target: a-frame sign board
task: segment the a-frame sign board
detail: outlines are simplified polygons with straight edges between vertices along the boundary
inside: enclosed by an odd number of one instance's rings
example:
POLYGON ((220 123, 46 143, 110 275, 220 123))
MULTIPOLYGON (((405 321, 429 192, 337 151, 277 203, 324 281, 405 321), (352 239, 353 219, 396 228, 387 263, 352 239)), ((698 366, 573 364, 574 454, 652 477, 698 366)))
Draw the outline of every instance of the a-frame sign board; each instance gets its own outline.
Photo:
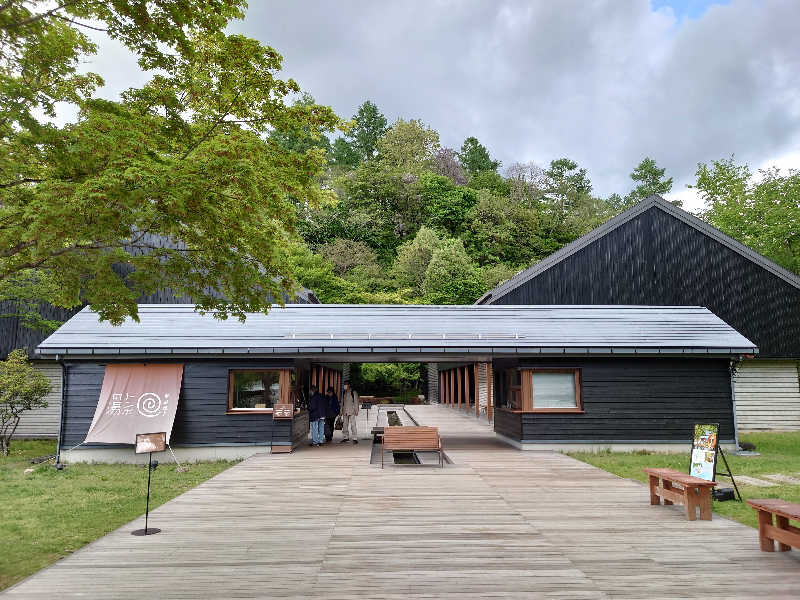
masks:
POLYGON ((717 474, 730 478, 736 492, 737 498, 741 501, 741 496, 723 450, 719 445, 719 423, 712 424, 695 424, 693 434, 690 464, 690 475, 709 481, 715 481, 717 474), (717 469, 717 456, 722 456, 726 471, 721 473, 717 469))

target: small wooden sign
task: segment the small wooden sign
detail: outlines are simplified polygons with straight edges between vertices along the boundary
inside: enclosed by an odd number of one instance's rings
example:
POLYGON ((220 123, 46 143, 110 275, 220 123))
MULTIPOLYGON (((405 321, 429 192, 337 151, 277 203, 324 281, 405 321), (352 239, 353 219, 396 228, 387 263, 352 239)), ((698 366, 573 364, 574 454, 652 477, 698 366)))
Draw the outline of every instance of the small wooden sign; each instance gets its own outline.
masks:
POLYGON ((275 404, 273 407, 273 420, 282 419, 292 419, 294 412, 294 404, 275 404))
POLYGON ((166 450, 166 432, 157 432, 155 433, 148 433, 136 434, 136 446, 135 453, 139 453, 162 452, 166 450))

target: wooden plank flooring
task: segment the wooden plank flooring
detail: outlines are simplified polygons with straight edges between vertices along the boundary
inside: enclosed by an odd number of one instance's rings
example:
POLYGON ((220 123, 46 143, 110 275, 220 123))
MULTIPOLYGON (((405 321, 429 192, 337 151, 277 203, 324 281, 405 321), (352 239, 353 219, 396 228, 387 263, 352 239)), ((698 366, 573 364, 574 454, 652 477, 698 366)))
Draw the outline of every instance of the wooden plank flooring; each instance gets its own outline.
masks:
POLYGON ((452 463, 441 469, 431 466, 369 466, 370 444, 336 444, 321 448, 304 447, 291 454, 253 457, 152 512, 151 524, 164 532, 146 539, 129 535, 144 524, 140 518, 6 591, 8 598, 337 598, 586 598, 800 598, 800 553, 760 553, 756 531, 715 515, 713 522, 686 522, 680 507, 650 507, 647 488, 557 454, 515 450, 496 441, 489 425, 454 409, 422 406, 409 409, 420 424, 439 426, 452 463))

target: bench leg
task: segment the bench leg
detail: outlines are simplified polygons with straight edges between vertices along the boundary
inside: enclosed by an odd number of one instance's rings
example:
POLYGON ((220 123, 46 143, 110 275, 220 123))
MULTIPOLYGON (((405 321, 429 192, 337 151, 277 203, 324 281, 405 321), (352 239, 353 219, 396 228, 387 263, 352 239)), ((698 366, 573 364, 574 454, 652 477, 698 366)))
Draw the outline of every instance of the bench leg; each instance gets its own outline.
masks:
MULTIPOLYGON (((788 530, 789 520, 785 517, 775 515, 777 516, 775 517, 776 523, 776 527, 780 529, 788 530)), ((791 550, 791 546, 778 541, 778 552, 785 552, 791 550)))
POLYGON ((710 488, 704 487, 699 489, 699 498, 700 520, 712 520, 712 505, 710 488))
POLYGON ((656 494, 656 489, 658 486, 659 478, 653 475, 649 475, 650 499, 650 505, 660 505, 660 497, 656 494))
POLYGON ((695 488, 688 486, 684 486, 684 503, 687 520, 694 521, 697 519, 696 508, 696 500, 697 498, 695 488))
MULTIPOLYGON (((662 487, 666 490, 671 490, 672 488, 672 484, 671 482, 667 480, 663 480, 662 483, 662 487)), ((663 499, 664 505, 674 505, 673 501, 672 501, 665 498, 663 499)))
POLYGON ((768 535, 766 531, 766 526, 770 526, 773 524, 772 513, 758 509, 759 534, 760 550, 767 552, 775 552, 774 542, 768 535))

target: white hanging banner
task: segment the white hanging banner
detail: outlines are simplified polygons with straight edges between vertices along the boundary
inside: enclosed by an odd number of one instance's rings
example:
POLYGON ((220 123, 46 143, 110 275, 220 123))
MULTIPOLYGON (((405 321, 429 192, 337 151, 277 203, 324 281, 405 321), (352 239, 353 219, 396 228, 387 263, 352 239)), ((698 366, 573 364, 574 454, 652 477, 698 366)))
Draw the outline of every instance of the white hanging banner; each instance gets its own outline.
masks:
POLYGON ((165 431, 168 444, 175 418, 182 380, 183 364, 108 364, 106 368, 100 396, 94 417, 84 443, 112 443, 135 444, 137 432, 165 431))

